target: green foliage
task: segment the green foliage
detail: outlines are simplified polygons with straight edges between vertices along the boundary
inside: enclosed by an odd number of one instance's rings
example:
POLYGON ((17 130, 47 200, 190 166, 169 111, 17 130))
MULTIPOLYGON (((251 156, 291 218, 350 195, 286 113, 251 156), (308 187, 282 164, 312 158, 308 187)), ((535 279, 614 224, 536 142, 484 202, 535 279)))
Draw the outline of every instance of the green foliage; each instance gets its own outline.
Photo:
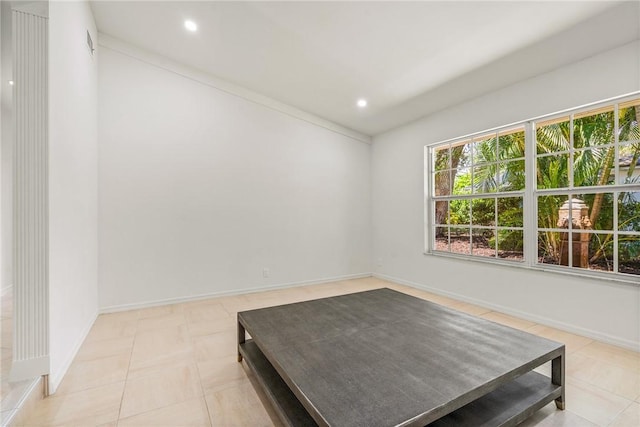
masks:
MULTIPOLYGON (((496 191, 505 192, 522 190, 525 184, 525 164, 523 160, 525 149, 524 132, 514 132, 509 134, 474 142, 465 148, 453 185, 453 194, 485 193, 488 197, 474 200, 455 200, 450 203, 450 223, 456 225, 470 224, 495 226, 496 207, 499 215, 498 227, 522 227, 522 202, 520 198, 498 198, 497 205, 491 193, 496 191), (470 165, 472 156, 474 165, 473 180, 470 165)), ((571 142, 570 136, 573 131, 574 150, 572 169, 574 187, 605 185, 614 182, 615 154, 614 147, 605 145, 614 142, 614 111, 604 111, 574 119, 572 130, 568 120, 543 125, 536 129, 536 180, 538 189, 557 189, 568 188, 570 180, 569 169, 571 142)), ((593 234, 590 246, 592 261, 609 263, 613 255, 613 240, 607 230, 613 230, 620 226, 620 230, 640 231, 640 201, 633 198, 637 193, 623 193, 619 201, 613 200, 613 193, 578 195, 592 208, 597 205, 597 212, 593 213, 592 229, 603 230, 603 234, 593 234), (614 224, 613 203, 618 203, 620 224, 614 224)), ((636 107, 632 106, 619 109, 619 140, 630 142, 620 146, 619 154, 632 160, 625 182, 631 183, 633 170, 640 156, 640 129, 636 107)), ((566 201, 566 196, 547 196, 538 198, 538 228, 557 228, 559 207, 566 201)), ((500 250, 522 251, 522 231, 500 229, 497 236, 488 236, 488 244, 494 249, 497 239, 500 250)), ((539 236, 539 253, 553 262, 559 262, 560 232, 541 232, 539 236)), ((620 259, 637 259, 640 253, 640 239, 634 238, 627 239, 622 234, 619 239, 623 243, 618 247, 620 259)))
POLYGON ((639 106, 633 107, 623 108, 619 110, 619 141, 636 141, 640 140, 640 125, 638 122, 638 110, 639 106))
POLYGON ((574 119, 574 124, 573 128, 574 134, 574 148, 592 147, 604 144, 612 143, 614 139, 614 113, 612 109, 611 111, 604 112, 574 119))
MULTIPOLYGON (((627 192, 619 194, 618 212, 619 229, 625 231, 640 231, 640 198, 637 193, 627 192)), ((640 181, 640 177, 636 177, 635 182, 640 181)))
POLYGON ((495 210, 494 208, 495 204, 494 199, 490 198, 485 198, 483 199, 474 199, 472 203, 472 218, 473 224, 477 225, 490 226, 495 225, 495 210))
POLYGON ((619 257, 619 263, 624 264, 636 264, 635 269, 640 268, 640 239, 634 236, 624 236, 624 235, 619 238, 620 243, 618 255, 619 257))
POLYGON ((501 250, 506 251, 523 252, 523 236, 522 231, 501 230, 498 232, 499 248, 501 250))
MULTIPOLYGON (((544 196, 538 198, 538 228, 556 228, 558 220, 558 208, 565 201, 565 197, 561 196, 544 196)), ((558 262, 560 258, 560 237, 558 233, 550 232, 542 232, 538 237, 540 257, 551 259, 558 262)))
MULTIPOLYGON (((450 224, 456 225, 463 224, 470 224, 470 204, 469 200, 454 200, 450 202, 450 224)), ((459 174, 456 178, 454 185, 454 194, 466 194, 471 184, 471 179, 470 174, 459 174)))
MULTIPOLYGON (((613 173, 615 160, 614 147, 601 147, 614 141, 614 111, 608 111, 574 119, 573 133, 574 139, 573 178, 575 187, 612 184, 616 178, 613 173)), ((536 171, 538 188, 566 188, 569 184, 569 156, 558 152, 570 150, 570 128, 568 120, 539 127, 536 132, 537 153, 544 156, 538 157, 536 171)), ((614 201, 611 193, 579 195, 591 209, 592 228, 596 230, 611 230, 615 227, 612 208, 614 201), (597 211, 595 216, 593 210, 597 205, 597 211)), ((538 198, 538 226, 542 228, 555 228, 557 221, 557 209, 567 198, 550 196, 538 198)), ((637 115, 634 107, 620 110, 619 141, 634 141, 640 138, 637 115)), ((600 261, 607 262, 613 254, 611 234, 592 235, 590 247, 590 262, 600 261)), ((539 252, 557 262, 559 258, 560 233, 546 232, 539 236, 539 252)), ((620 153, 636 156, 640 153, 640 144, 631 144, 623 147, 620 153)), ((636 215, 637 204, 627 201, 619 204, 620 213, 631 209, 630 218, 636 215)), ((633 163, 637 162, 637 157, 633 157, 633 163)))

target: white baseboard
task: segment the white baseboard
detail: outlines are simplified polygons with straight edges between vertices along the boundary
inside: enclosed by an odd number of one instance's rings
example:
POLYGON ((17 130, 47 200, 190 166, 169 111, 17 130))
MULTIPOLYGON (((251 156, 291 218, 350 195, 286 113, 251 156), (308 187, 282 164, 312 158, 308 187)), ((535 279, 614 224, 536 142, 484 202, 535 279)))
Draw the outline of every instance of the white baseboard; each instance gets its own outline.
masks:
POLYGON ((50 363, 50 359, 48 355, 45 356, 36 357, 23 360, 13 360, 11 364, 11 368, 9 376, 9 382, 15 382, 31 379, 48 374, 50 363))
POLYGON ((337 281, 371 277, 372 273, 369 272, 331 277, 319 279, 284 283, 265 286, 253 286, 245 288, 224 291, 220 291, 184 297, 180 297, 126 304, 107 306, 99 309, 99 313, 103 314, 129 310, 147 308, 156 306, 174 304, 211 298, 238 295, 271 290, 291 288, 292 287, 313 285, 337 281))
POLYGON ((373 273, 374 277, 409 286, 426 291, 483 307, 534 322, 543 325, 548 326, 568 332, 573 333, 603 342, 636 351, 640 350, 640 341, 634 341, 578 326, 555 320, 554 319, 525 312, 497 304, 451 292, 448 292, 419 283, 379 273, 373 273))
POLYGON ((78 352, 85 340, 97 318, 98 312, 96 311, 90 318, 83 330, 81 336, 74 345, 72 350, 68 355, 63 365, 55 372, 51 372, 49 375, 48 388, 49 386, 49 394, 54 394, 71 365, 78 352))

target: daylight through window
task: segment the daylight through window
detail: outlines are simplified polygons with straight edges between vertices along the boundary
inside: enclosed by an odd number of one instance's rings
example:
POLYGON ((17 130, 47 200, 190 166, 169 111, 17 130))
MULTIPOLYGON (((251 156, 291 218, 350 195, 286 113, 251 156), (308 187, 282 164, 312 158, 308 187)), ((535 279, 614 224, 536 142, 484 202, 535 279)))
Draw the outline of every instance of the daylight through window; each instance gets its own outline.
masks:
POLYGON ((518 125, 437 144, 427 149, 427 212, 428 216, 427 251, 434 253, 494 260, 529 266, 542 266, 560 269, 578 269, 591 274, 612 274, 631 277, 640 275, 640 167, 640 97, 635 96, 522 123, 518 125))

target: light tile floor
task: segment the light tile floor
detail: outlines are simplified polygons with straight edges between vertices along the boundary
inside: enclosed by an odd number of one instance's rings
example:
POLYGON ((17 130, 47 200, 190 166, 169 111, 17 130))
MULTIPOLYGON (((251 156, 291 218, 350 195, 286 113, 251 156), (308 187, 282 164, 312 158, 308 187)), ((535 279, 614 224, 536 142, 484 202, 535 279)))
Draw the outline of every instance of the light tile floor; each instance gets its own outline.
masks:
MULTIPOLYGON (((281 426, 265 398, 254 388, 255 380, 242 364, 236 363, 236 315, 238 311, 384 287, 388 287, 503 324, 567 343, 567 410, 558 412, 552 402, 521 425, 528 426, 617 426, 640 427, 640 354, 448 298, 373 278, 367 278, 310 286, 225 297, 104 315, 98 318, 56 394, 40 401, 28 418, 27 425, 97 426, 281 426)), ((540 372, 548 371, 548 367, 541 367, 540 372)))
POLYGON ((5 425, 6 420, 14 416, 16 409, 36 379, 32 379, 20 381, 9 381, 9 376, 12 364, 13 332, 13 295, 11 290, 10 290, 0 297, 0 402, 0 425, 5 425))

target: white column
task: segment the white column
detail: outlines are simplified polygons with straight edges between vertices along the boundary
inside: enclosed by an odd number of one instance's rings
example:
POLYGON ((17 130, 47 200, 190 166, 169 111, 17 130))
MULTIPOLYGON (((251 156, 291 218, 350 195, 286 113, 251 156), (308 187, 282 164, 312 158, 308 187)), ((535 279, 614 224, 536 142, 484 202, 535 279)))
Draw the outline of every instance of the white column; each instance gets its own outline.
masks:
POLYGON ((14 338, 11 379, 16 380, 49 374, 48 302, 48 41, 48 21, 45 17, 14 10, 13 15, 14 91, 14 179, 13 214, 14 236, 13 252, 14 258, 14 338))

